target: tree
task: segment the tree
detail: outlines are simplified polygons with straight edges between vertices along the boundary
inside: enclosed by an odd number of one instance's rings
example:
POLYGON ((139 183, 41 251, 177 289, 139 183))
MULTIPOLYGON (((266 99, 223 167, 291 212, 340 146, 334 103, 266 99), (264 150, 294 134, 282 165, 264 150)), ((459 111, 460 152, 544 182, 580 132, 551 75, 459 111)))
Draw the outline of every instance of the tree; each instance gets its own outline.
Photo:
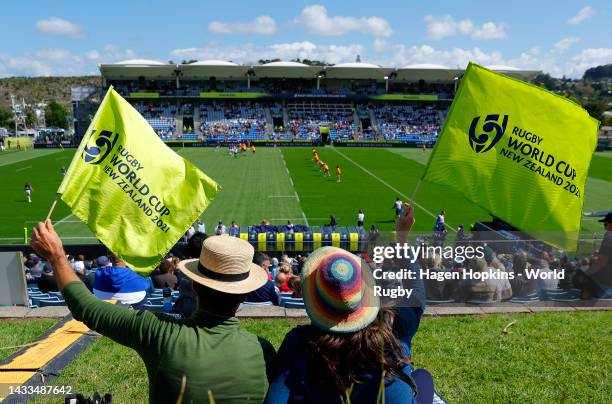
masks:
POLYGON ((68 114, 64 107, 60 104, 55 101, 51 101, 47 106, 45 112, 45 119, 47 127, 67 128, 67 124, 66 117, 68 114))
POLYGON ((13 124, 12 118, 13 118, 12 114, 9 110, 3 109, 0 105, 0 127, 8 128, 12 126, 13 124))
POLYGON ((603 122, 603 114, 606 110, 606 105, 604 102, 598 101, 590 101, 586 103, 585 102, 584 107, 589 113, 593 118, 597 119, 601 122, 603 122))
POLYGON ((583 78, 585 80, 589 79, 590 80, 600 80, 610 78, 612 78, 612 64, 606 64, 608 65, 603 65, 590 68, 585 71, 583 78))
POLYGON ((26 107, 25 109, 25 113, 26 117, 25 116, 26 126, 29 127, 33 127, 36 121, 36 117, 34 112, 33 111, 30 107, 26 107))

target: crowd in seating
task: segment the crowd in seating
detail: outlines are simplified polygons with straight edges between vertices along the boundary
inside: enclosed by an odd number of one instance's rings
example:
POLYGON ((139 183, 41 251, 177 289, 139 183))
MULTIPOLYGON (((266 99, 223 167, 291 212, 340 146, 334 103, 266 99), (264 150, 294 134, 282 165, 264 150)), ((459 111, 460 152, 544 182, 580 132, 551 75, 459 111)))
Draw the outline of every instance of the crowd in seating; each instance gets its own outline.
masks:
POLYGON ((176 114, 176 105, 173 103, 155 103, 136 102, 133 105, 140 114, 145 118, 160 137, 171 137, 176 131, 176 124, 175 120, 176 114))
POLYGON ((201 132, 205 138, 215 140, 243 141, 244 140, 260 140, 264 139, 266 130, 266 122, 264 108, 260 103, 254 102, 243 102, 239 103, 223 103, 201 104, 200 107, 201 132))
MULTIPOLYGON (((460 273, 469 267, 476 272, 492 271, 515 274, 509 279, 503 276, 499 279, 477 280, 472 279, 424 280, 427 304, 467 303, 476 304, 505 302, 524 303, 549 300, 566 301, 578 300, 584 296, 574 281, 579 274, 588 269, 596 256, 571 257, 560 251, 543 251, 518 247, 512 252, 505 251, 499 253, 485 244, 483 258, 471 259, 462 262, 433 255, 418 261, 419 266, 434 272, 460 273), (529 279, 526 270, 535 268, 547 272, 560 268, 565 268, 565 279, 529 279)), ((196 297, 190 286, 191 281, 182 277, 178 265, 181 259, 188 258, 193 254, 189 249, 190 244, 202 242, 207 236, 202 231, 204 225, 200 222, 189 229, 179 245, 183 246, 178 255, 169 254, 141 285, 142 294, 132 306, 157 311, 164 311, 162 295, 165 287, 170 288, 172 308, 178 300, 179 304, 172 312, 188 317, 196 306, 196 297)), ((302 266, 308 255, 301 253, 293 257, 283 254, 271 257, 259 252, 256 262, 267 271, 270 282, 264 298, 256 294, 247 298, 245 304, 274 305, 293 307, 302 307, 300 280, 302 266)), ((32 307, 64 305, 53 275, 53 268, 38 256, 31 254, 24 261, 32 307)), ((83 255, 67 257, 74 271, 96 295, 110 292, 95 291, 100 269, 122 265, 116 257, 103 256, 87 260, 83 255)), ((261 232, 288 232, 309 230, 293 224, 276 226, 263 221, 251 230, 261 232)), ((238 225, 234 221, 228 229, 221 222, 212 232, 217 235, 227 234, 239 237, 238 225)), ((369 261, 369 254, 365 251, 363 257, 369 261)))
POLYGON ((417 140, 417 136, 427 138, 431 138, 434 142, 441 130, 441 120, 440 111, 433 107, 419 107, 411 105, 399 104, 387 104, 374 107, 374 113, 380 129, 386 140, 398 140, 402 141, 417 140))
POLYGON ((157 103, 136 101, 134 105, 162 138, 168 140, 178 137, 189 140, 229 141, 278 140, 320 140, 322 127, 328 129, 331 141, 371 140, 380 140, 425 143, 434 143, 441 129, 441 125, 446 111, 430 106, 407 105, 400 103, 371 104, 361 103, 352 104, 309 101, 287 103, 284 107, 279 101, 269 105, 258 102, 245 101, 241 102, 218 102, 202 103, 197 107, 191 103, 182 103, 179 112, 183 115, 190 116, 199 111, 199 132, 190 127, 183 128, 183 136, 177 133, 176 122, 177 106, 173 103, 157 103), (288 119, 285 126, 276 127, 270 132, 267 127, 267 119, 273 118, 275 123, 285 118, 284 110, 288 119), (269 110, 269 118, 265 117, 269 110))
POLYGON ((289 124, 289 132, 297 139, 316 139, 320 137, 320 127, 328 128, 332 140, 339 138, 350 139, 357 129, 353 117, 353 108, 348 104, 334 104, 311 102, 297 102, 286 105, 290 121, 289 124))

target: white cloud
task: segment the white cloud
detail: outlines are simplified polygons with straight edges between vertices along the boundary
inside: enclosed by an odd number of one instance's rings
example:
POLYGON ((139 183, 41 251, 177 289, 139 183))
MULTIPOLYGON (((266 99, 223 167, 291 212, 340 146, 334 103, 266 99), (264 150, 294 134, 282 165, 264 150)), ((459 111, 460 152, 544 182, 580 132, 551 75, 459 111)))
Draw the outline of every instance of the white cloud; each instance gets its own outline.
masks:
POLYGON ((568 20, 568 24, 572 25, 576 25, 592 17, 595 13, 594 9, 590 6, 587 6, 582 8, 579 12, 568 20))
POLYGON ((465 68, 469 61, 473 61, 484 65, 497 64, 501 64, 503 60, 503 55, 499 51, 486 52, 477 47, 470 49, 457 48, 447 49, 437 49, 429 45, 419 45, 407 46, 403 44, 390 45, 385 55, 373 62, 388 66, 388 65, 400 67, 410 64, 424 64, 422 63, 440 64, 452 68, 465 68))
POLYGON ((570 37, 559 40, 554 46, 554 51, 561 53, 565 51, 571 47, 573 45, 579 42, 581 38, 575 37, 570 37))
POLYGON ((327 10, 323 5, 314 5, 303 8, 297 21, 303 24, 310 33, 323 36, 340 36, 352 32, 356 32, 377 37, 389 37, 393 32, 391 26, 385 19, 376 16, 364 17, 336 16, 332 16, 328 15, 327 10))
POLYGON ((110 44, 99 50, 93 49, 82 54, 78 54, 65 49, 50 48, 40 49, 34 52, 20 55, 10 55, 0 54, 0 77, 15 76, 60 76, 83 75, 96 75, 100 73, 96 64, 103 63, 110 63, 125 59, 136 58, 135 52, 129 49, 124 49, 120 48, 115 45, 110 44))
POLYGON ((567 75, 571 77, 581 77, 585 70, 591 67, 612 63, 612 48, 588 48, 583 50, 572 58, 568 64, 568 68, 567 75))
POLYGON ((74 23, 64 19, 56 17, 52 17, 47 19, 37 21, 35 25, 37 30, 42 33, 50 35, 64 36, 77 38, 81 37, 85 34, 80 27, 74 23))
POLYGON ((229 46, 218 43, 209 43, 201 48, 184 48, 176 49, 171 52, 172 57, 179 59, 196 59, 200 60, 213 59, 230 60, 237 63, 250 64, 262 59, 280 58, 281 60, 302 59, 321 60, 331 63, 341 63, 355 60, 356 55, 364 53, 364 47, 358 44, 344 45, 318 45, 309 41, 278 43, 258 46, 250 43, 237 46, 229 46))
POLYGON ((31 54, 14 56, 0 55, 0 76, 25 76, 76 75, 84 74, 84 58, 67 50, 61 49, 48 48, 39 50, 31 54))
POLYGON ((453 17, 449 15, 441 17, 427 15, 424 19, 427 24, 427 37, 432 40, 439 40, 446 37, 459 36, 469 36, 474 39, 479 40, 485 40, 502 39, 506 37, 506 25, 502 23, 498 24, 489 21, 484 23, 480 26, 474 24, 471 20, 467 19, 455 21, 453 17))
POLYGON ((132 59, 137 58, 136 52, 130 49, 123 49, 113 44, 106 44, 102 50, 93 49, 85 53, 85 58, 89 61, 97 64, 104 63, 111 63, 116 62, 121 60, 132 59))
POLYGON ((471 38, 479 40, 485 40, 502 39, 506 37, 505 28, 505 24, 500 24, 498 25, 492 22, 485 22, 481 27, 477 28, 471 33, 471 38))
POLYGON ((277 22, 270 16, 263 15, 255 18, 254 20, 246 22, 228 23, 217 21, 211 22, 208 27, 209 32, 216 34, 247 34, 270 35, 277 33, 277 22))

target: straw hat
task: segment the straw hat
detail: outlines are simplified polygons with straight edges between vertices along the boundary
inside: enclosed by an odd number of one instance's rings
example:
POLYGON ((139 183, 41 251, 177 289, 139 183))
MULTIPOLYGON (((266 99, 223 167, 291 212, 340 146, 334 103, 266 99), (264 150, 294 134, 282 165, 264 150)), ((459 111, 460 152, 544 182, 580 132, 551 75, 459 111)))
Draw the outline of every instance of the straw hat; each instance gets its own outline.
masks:
POLYGON ((244 294, 258 289, 268 281, 268 276, 265 270, 252 262, 254 254, 254 248, 247 242, 239 238, 226 235, 208 237, 202 245, 200 258, 181 261, 178 265, 182 273, 198 283, 219 291, 231 294, 244 294))
POLYGON ((336 247, 322 247, 312 253, 304 264, 302 289, 305 308, 313 324, 321 329, 336 333, 346 333, 355 332, 365 328, 376 318, 380 307, 380 300, 374 293, 374 280, 368 266, 358 256, 336 247))

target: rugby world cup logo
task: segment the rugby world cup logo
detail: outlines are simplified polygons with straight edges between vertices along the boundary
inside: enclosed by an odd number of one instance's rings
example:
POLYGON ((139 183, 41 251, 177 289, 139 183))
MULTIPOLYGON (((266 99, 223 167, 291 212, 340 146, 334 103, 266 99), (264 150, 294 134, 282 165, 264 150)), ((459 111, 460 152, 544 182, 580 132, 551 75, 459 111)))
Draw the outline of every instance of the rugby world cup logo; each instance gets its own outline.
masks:
POLYGON ((113 149, 119 137, 119 133, 114 133, 111 131, 103 130, 98 132, 96 129, 93 129, 90 135, 86 146, 83 151, 82 157, 85 162, 93 165, 97 165, 104 161, 113 149))
POLYGON ((501 138, 505 132, 508 120, 508 115, 488 114, 482 126, 483 133, 476 134, 480 116, 474 117, 471 123, 469 131, 469 139, 470 147, 477 153, 484 153, 491 149, 501 138), (501 116, 501 124, 499 121, 501 116))

